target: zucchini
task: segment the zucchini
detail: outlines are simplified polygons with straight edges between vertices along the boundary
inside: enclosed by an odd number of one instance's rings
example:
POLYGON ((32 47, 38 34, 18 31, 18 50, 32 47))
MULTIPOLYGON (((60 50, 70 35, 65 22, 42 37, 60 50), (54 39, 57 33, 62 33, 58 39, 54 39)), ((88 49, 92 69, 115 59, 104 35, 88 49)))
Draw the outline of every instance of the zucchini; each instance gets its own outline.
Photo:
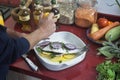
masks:
POLYGON ((108 31, 105 35, 105 39, 108 41, 113 41, 117 40, 120 36, 120 26, 117 26, 113 28, 108 31))

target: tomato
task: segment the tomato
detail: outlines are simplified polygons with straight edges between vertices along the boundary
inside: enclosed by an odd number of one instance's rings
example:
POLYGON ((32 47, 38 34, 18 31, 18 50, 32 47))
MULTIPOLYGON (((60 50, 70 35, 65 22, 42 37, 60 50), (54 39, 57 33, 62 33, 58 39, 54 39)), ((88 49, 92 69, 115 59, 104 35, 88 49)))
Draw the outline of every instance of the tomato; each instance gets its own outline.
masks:
POLYGON ((108 19, 104 18, 99 18, 97 22, 100 28, 101 28, 105 27, 109 25, 109 23, 108 19))
POLYGON ((112 21, 108 21, 108 25, 111 25, 113 22, 112 21))

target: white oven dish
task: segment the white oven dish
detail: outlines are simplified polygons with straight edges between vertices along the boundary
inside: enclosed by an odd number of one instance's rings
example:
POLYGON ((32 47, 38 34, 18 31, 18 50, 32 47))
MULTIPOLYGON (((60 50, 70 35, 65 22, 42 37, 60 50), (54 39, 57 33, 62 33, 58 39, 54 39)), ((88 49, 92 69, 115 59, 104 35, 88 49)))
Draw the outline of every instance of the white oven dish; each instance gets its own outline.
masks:
MULTIPOLYGON (((43 57, 38 54, 40 53, 36 50, 37 44, 34 46, 34 50, 39 61, 48 69, 53 71, 57 71, 65 69, 75 65, 79 63, 84 60, 86 55, 86 51, 82 52, 78 52, 81 53, 76 57, 68 61, 67 61, 60 63, 50 61, 50 60, 43 57)), ((50 42, 54 42, 58 41, 56 42, 70 43, 74 44, 76 47, 80 48, 86 46, 86 44, 78 37, 72 33, 70 32, 64 31, 60 31, 62 32, 56 32, 49 37, 50 38, 49 40, 50 42)), ((39 44, 41 41, 38 43, 39 44)))

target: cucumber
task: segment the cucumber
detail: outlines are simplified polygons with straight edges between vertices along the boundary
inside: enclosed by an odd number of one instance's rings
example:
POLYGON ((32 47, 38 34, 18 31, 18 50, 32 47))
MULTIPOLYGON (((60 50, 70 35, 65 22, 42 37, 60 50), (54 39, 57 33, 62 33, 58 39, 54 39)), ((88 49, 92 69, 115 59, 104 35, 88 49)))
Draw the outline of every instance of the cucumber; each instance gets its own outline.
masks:
POLYGON ((109 41, 113 41, 117 40, 120 36, 120 26, 117 26, 113 28, 108 31, 105 35, 105 39, 109 41))

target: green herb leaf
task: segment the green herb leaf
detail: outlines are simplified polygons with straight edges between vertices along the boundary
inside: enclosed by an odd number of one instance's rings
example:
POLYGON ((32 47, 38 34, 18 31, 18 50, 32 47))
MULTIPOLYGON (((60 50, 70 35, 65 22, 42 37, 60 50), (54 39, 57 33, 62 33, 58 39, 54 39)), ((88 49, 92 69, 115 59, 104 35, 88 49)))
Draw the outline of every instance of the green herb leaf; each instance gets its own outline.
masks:
POLYGON ((107 57, 107 59, 112 59, 113 57, 120 58, 120 40, 119 40, 115 42, 107 41, 103 42, 103 45, 102 43, 103 47, 98 48, 99 54, 101 54, 107 57))
POLYGON ((120 78, 120 69, 119 71, 120 67, 120 63, 118 62, 114 62, 114 63, 109 60, 108 61, 104 61, 104 62, 98 65, 97 65, 96 69, 98 73, 97 80, 119 80, 120 78))

